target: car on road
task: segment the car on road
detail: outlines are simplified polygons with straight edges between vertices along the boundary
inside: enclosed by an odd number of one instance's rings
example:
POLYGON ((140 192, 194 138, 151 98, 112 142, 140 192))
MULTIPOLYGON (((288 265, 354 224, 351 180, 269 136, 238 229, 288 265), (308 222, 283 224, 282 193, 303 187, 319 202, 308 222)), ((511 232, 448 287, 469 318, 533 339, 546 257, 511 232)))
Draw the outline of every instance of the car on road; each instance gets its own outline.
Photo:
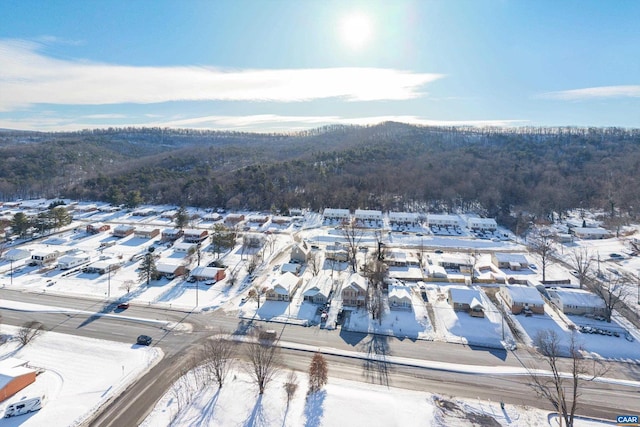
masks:
POLYGON ((435 250, 434 253, 439 254, 443 254, 443 251, 441 250, 435 250))
POLYGON ((119 309, 123 310, 128 309, 130 304, 127 302, 122 302, 124 303, 120 303, 117 305, 117 309, 119 309))
POLYGON ((139 345, 149 346, 152 342, 152 338, 150 336, 146 335, 139 335, 137 338, 136 343, 139 345))

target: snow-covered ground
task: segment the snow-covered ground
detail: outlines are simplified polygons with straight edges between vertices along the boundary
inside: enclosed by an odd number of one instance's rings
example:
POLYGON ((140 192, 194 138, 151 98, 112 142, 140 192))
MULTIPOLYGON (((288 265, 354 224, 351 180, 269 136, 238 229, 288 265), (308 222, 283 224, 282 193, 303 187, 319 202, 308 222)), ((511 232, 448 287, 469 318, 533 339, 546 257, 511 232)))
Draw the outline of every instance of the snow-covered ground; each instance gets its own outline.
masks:
MULTIPOLYGON (((0 402, 0 416, 4 416, 5 408, 14 402, 44 394, 46 403, 40 411, 10 418, 0 418, 0 426, 48 427, 53 425, 60 426, 76 426, 92 414, 102 405, 117 395, 160 360, 163 355, 161 349, 66 335, 53 332, 45 332, 23 347, 14 338, 0 347, 0 361, 10 357, 27 361, 29 367, 43 372, 37 376, 36 381, 5 401, 0 402)), ((1 331, 3 335, 15 335, 17 328, 2 324, 1 331)))
MULTIPOLYGON (((373 427, 401 426, 410 427, 435 426, 448 427, 476 425, 546 427, 559 425, 557 418, 542 410, 506 404, 503 410, 498 402, 460 399, 423 392, 407 390, 329 377, 328 383, 321 391, 307 395, 308 378, 306 373, 297 372, 298 390, 288 405, 284 386, 289 371, 280 372, 261 397, 248 373, 238 365, 230 372, 226 384, 220 389, 214 382, 199 389, 188 373, 185 380, 176 382, 173 387, 156 405, 141 427, 186 426, 299 426, 311 427, 334 426, 373 427)), ((605 426, 610 424, 593 420, 576 419, 575 427, 605 426)))

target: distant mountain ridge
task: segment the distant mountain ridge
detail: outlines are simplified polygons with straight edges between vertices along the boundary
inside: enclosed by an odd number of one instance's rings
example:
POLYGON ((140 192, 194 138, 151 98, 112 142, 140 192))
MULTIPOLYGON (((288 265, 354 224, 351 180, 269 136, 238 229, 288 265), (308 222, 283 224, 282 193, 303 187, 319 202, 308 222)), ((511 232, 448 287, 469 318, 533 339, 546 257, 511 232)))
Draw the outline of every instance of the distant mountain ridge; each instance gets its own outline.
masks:
POLYGON ((63 196, 123 203, 136 191, 141 202, 267 210, 306 207, 319 209, 329 207, 411 210, 413 206, 429 207, 435 210, 474 210, 493 216, 512 217, 520 212, 541 216, 578 207, 614 208, 633 216, 640 203, 640 188, 637 176, 640 169, 640 130, 617 128, 519 128, 426 127, 393 122, 370 126, 337 125, 287 134, 263 134, 243 132, 148 128, 121 128, 54 133, 19 131, 0 131, 0 199, 63 196))

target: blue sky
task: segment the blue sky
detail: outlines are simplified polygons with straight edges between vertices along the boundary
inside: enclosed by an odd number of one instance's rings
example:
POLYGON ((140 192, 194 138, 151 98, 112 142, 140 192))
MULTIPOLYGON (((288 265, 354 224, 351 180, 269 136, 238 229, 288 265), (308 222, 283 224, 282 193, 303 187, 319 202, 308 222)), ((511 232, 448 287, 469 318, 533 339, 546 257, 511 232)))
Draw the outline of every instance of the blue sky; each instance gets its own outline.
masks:
POLYGON ((556 126, 640 126, 640 1, 493 0, 407 1, 211 0, 59 1, 1 0, 0 5, 0 128, 42 130, 74 130, 114 126, 151 126, 252 131, 290 131, 340 123, 370 124, 388 120, 437 125, 556 126))

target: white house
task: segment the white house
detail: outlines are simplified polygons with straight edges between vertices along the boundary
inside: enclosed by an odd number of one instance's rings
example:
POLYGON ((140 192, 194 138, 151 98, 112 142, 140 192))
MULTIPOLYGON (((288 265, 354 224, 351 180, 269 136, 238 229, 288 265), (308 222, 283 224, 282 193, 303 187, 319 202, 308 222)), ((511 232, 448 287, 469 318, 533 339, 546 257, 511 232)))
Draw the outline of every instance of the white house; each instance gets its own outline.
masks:
POLYGON ((412 310, 412 302, 411 295, 409 287, 405 286, 394 285, 390 285, 388 289, 388 298, 389 308, 392 310, 412 310))
POLYGON ((79 254, 73 254, 62 256, 58 260, 57 268, 61 270, 68 270, 87 263, 90 262, 91 259, 89 255, 85 254, 77 253, 79 254))
POLYGON ((348 253, 346 247, 341 245, 328 245, 325 249, 325 259, 329 260, 341 262, 346 262, 348 259, 348 253))
POLYGON ((172 247, 174 251, 174 252, 187 254, 194 253, 197 249, 197 244, 195 243, 182 242, 176 244, 172 247))
POLYGON ((492 263, 497 267, 501 269, 509 269, 515 271, 520 270, 524 268, 528 268, 529 264, 528 260, 524 254, 514 253, 492 253, 492 263))
POLYGON ((301 283, 302 279, 288 272, 283 274, 273 277, 269 283, 265 287, 266 292, 265 292, 267 300, 283 301, 289 301, 294 294, 301 283))
POLYGON ((460 219, 457 215, 435 214, 427 214, 427 225, 430 227, 458 227, 460 224, 460 219))
POLYGON ((415 226, 419 225, 419 216, 417 213, 399 212, 389 212, 388 217, 389 215, 389 221, 390 225, 395 226, 415 226))
POLYGON ((585 290, 557 288, 547 290, 551 301, 554 305, 560 309, 563 313, 568 314, 582 315, 587 314, 604 315, 606 311, 605 304, 602 298, 592 293, 585 290))
POLYGON ((307 289, 303 293, 303 300, 309 302, 316 304, 326 304, 330 296, 332 288, 332 281, 330 277, 320 276, 316 276, 310 281, 307 289))
POLYGON ((475 218, 469 218, 467 221, 467 227, 473 231, 495 231, 497 228, 497 224, 494 218, 475 218))
POLYGON ((586 227, 576 227, 571 229, 571 232, 577 237, 581 239, 603 239, 611 237, 611 233, 607 230, 603 228, 599 227, 592 227, 594 228, 586 227))
POLYGON ((305 241, 301 241, 303 242, 293 245, 291 252, 290 258, 292 261, 296 261, 300 263, 305 263, 308 261, 310 253, 310 247, 305 241))
POLYGON ((61 254, 59 251, 55 250, 53 251, 36 251, 31 254, 31 262, 41 266, 51 264, 55 262, 61 254))
POLYGON ((327 220, 345 222, 349 222, 351 219, 351 215, 349 209, 340 209, 326 208, 323 212, 323 220, 327 220))
POLYGON ((356 209, 354 215, 355 220, 358 224, 363 225, 369 225, 378 226, 382 225, 383 216, 381 211, 377 210, 372 210, 356 209))

